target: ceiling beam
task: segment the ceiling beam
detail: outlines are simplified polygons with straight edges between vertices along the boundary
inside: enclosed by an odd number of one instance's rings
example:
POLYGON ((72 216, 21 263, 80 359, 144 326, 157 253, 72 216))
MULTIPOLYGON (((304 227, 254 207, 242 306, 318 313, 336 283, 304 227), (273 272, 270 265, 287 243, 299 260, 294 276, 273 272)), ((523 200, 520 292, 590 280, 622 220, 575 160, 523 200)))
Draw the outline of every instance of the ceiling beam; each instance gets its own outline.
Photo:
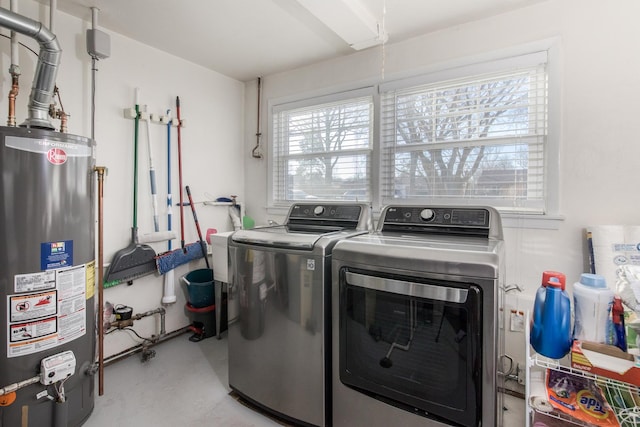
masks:
POLYGON ((383 26, 362 2, 361 0, 296 0, 306 9, 347 43, 353 50, 360 50, 382 44, 388 40, 388 36, 384 30, 383 26))

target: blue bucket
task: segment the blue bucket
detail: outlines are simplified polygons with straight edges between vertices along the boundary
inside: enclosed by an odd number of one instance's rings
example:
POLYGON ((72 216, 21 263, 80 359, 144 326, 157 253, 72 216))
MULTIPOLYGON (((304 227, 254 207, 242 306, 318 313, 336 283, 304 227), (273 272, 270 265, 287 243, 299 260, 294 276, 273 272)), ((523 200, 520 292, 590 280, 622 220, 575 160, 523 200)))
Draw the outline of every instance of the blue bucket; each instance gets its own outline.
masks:
POLYGON ((210 306, 215 303, 214 282, 213 269, 199 269, 190 272, 180 279, 186 284, 188 298, 188 302, 195 308, 201 308, 210 306))

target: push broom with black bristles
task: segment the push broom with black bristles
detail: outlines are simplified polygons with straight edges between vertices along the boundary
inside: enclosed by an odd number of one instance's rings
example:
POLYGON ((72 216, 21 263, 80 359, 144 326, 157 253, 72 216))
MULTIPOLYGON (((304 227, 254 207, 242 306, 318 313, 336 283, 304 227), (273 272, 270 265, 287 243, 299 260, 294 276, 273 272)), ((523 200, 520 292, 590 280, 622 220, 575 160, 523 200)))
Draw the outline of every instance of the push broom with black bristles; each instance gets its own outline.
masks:
POLYGON ((182 125, 180 111, 180 102, 179 97, 176 97, 176 118, 178 121, 177 129, 178 143, 178 170, 180 194, 179 198, 181 235, 181 247, 158 255, 155 260, 157 269, 160 274, 164 274, 174 269, 179 266, 200 258, 206 256, 202 249, 200 242, 185 245, 184 218, 184 206, 182 181, 181 130, 182 125))
POLYGON ((133 197, 133 223, 131 231, 131 243, 126 247, 116 252, 106 273, 104 279, 104 287, 114 286, 119 283, 129 281, 134 279, 157 271, 155 259, 156 255, 155 251, 148 245, 140 243, 138 239, 137 213, 138 173, 138 135, 140 115, 140 111, 138 99, 139 95, 137 90, 136 92, 134 130, 134 174, 133 197))

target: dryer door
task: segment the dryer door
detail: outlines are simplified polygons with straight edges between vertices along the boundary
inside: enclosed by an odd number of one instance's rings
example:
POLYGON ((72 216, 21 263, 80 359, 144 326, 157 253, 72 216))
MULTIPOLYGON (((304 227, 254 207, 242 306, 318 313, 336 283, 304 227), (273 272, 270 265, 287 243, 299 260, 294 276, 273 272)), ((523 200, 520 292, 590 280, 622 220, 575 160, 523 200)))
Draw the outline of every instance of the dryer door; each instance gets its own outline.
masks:
POLYGON ((348 386, 398 407, 425 416, 466 426, 479 426, 482 418, 482 289, 471 283, 447 282, 399 276, 385 276, 378 273, 343 269, 340 273, 340 325, 339 330, 340 380, 348 386))

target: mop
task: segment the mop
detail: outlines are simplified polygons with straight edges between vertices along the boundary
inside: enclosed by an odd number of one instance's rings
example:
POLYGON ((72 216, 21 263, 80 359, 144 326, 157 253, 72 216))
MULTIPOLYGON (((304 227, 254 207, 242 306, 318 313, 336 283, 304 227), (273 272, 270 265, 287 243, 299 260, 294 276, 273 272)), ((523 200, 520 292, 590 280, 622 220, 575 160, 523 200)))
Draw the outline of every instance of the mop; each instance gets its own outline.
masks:
POLYGON ((139 243, 148 243, 164 241, 169 241, 177 237, 175 235, 171 230, 165 232, 161 232, 159 228, 158 204, 157 199, 156 180, 151 139, 150 117, 147 117, 145 121, 146 122, 148 157, 151 195, 154 229, 154 233, 145 233, 139 236, 139 243))
MULTIPOLYGON (((168 231, 172 231, 172 203, 171 180, 171 130, 172 122, 170 119, 167 124, 167 227, 168 231)), ((167 271, 164 277, 165 281, 164 283, 163 296, 161 302, 166 305, 171 304, 176 302, 175 287, 175 281, 174 270, 172 269, 167 271)), ((168 240, 167 247, 168 251, 170 252, 172 248, 172 244, 171 240, 168 240)), ((171 111, 169 108, 167 111, 167 117, 170 117, 171 111)))
POLYGON ((180 203, 181 243, 181 248, 161 254, 156 257, 156 263, 158 271, 163 274, 173 269, 190 261, 201 258, 207 254, 203 252, 200 242, 185 245, 184 220, 184 206, 182 186, 182 169, 181 128, 180 105, 179 97, 176 97, 176 111, 178 123, 177 132, 178 130, 178 169, 180 193, 180 203))

